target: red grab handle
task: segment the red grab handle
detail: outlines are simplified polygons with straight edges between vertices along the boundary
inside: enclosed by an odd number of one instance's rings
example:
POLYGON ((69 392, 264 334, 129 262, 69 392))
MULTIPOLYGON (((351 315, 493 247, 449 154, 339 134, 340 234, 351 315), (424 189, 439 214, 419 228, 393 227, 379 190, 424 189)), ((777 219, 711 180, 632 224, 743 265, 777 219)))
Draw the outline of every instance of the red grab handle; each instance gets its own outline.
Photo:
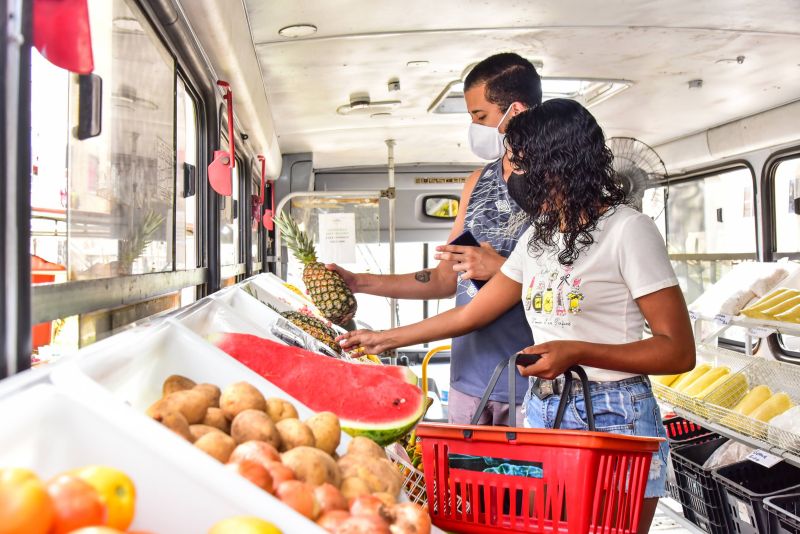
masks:
POLYGON ((232 170, 235 166, 235 147, 233 106, 232 102, 233 98, 232 91, 228 82, 220 80, 216 83, 225 89, 225 93, 223 97, 227 105, 229 147, 228 151, 218 150, 214 151, 214 158, 208 168, 208 176, 209 182, 213 189, 219 194, 223 196, 232 196, 232 170))
POLYGON ((93 70, 93 56, 87 0, 33 0, 33 45, 52 64, 78 74, 90 74, 93 70))

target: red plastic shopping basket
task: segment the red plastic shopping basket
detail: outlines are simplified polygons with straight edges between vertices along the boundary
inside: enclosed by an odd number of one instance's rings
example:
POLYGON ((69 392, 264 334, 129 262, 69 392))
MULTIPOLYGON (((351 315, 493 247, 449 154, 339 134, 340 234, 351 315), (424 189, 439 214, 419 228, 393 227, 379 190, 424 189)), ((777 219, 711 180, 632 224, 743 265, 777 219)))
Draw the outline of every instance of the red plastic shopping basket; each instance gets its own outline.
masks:
MULTIPOLYGON (((636 534, 652 454, 658 450, 660 438, 643 438, 591 431, 552 430, 477 426, 475 418, 471 426, 420 423, 416 434, 421 439, 429 512, 435 525, 446 530, 481 533, 502 532, 592 534, 636 534), (485 465, 501 465, 487 470, 482 469, 485 465)), ((584 391, 588 391, 588 380, 582 368, 573 366, 565 375, 565 382, 555 426, 559 426, 567 405, 573 372, 580 377, 584 391)), ((521 355, 514 355, 509 361, 510 426, 514 426, 514 366, 521 355)), ((476 413, 478 418, 507 363, 502 361, 497 367, 476 413)), ((585 396, 589 428, 595 428, 590 399, 585 396)))

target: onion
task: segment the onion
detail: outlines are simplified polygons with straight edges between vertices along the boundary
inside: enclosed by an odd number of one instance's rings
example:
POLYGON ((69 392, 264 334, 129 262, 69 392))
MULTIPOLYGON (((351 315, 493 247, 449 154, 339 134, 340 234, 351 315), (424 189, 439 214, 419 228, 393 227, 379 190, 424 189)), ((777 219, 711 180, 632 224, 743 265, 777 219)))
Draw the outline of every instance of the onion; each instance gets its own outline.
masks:
POLYGON ((260 488, 269 493, 274 493, 273 482, 271 474, 261 464, 254 460, 242 459, 243 460, 228 463, 226 467, 242 476, 260 488))
POLYGON ((314 494, 320 507, 322 513, 337 510, 347 511, 348 509, 347 503, 339 489, 329 483, 324 483, 314 489, 314 494))
POLYGON ((289 480, 295 480, 294 472, 288 467, 283 464, 279 461, 271 461, 266 463, 265 467, 270 473, 273 479, 273 483, 276 488, 283 482, 289 480))
POLYGON ((348 511, 337 510, 327 512, 323 513, 316 523, 322 528, 330 532, 336 532, 342 523, 351 517, 348 511))
POLYGON ((400 503, 392 507, 390 512, 394 518, 393 524, 390 527, 392 534, 430 534, 431 528, 431 520, 429 515, 416 504, 412 503, 400 503))
POLYGON ((266 442, 262 441, 253 440, 242 443, 236 447, 230 457, 229 462, 235 462, 245 459, 257 461, 266 467, 267 463, 273 461, 280 461, 280 456, 278 452, 273 446, 266 442))
POLYGON ((319 515, 320 511, 319 506, 314 495, 313 487, 303 482, 295 480, 290 480, 282 483, 278 486, 276 494, 280 500, 301 514, 312 520, 316 519, 319 515))
POLYGON ((365 515, 361 516, 352 516, 340 524, 337 530, 334 530, 335 534, 391 534, 388 524, 380 517, 375 515, 365 515))

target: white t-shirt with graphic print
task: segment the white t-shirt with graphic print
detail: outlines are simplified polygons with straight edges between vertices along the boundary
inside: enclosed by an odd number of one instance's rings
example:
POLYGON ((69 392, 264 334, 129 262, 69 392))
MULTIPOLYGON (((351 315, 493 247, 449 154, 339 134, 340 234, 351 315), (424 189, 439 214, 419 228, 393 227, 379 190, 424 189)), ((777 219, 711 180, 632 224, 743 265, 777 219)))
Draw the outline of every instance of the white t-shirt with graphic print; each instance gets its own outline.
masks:
MULTIPOLYGON (((678 284, 661 236, 653 221, 649 217, 626 206, 619 206, 602 215, 593 234, 594 241, 571 266, 560 266, 557 249, 546 251, 536 258, 528 253, 528 242, 533 230, 529 230, 521 236, 514 250, 501 269, 506 276, 522 284, 522 302, 536 343, 560 340, 571 340, 610 344, 620 344, 642 340, 645 320, 634 299, 678 284)), ((590 381, 615 381, 637 375, 585 366, 590 381)))

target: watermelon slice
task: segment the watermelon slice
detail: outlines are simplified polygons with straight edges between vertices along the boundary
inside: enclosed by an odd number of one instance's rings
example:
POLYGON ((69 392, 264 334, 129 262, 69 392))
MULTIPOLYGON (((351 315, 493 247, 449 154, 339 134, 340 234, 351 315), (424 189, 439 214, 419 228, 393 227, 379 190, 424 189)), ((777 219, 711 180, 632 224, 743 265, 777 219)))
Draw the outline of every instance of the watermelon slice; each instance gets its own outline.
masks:
POLYGON ((408 367, 357 364, 322 356, 302 349, 286 346, 256 336, 236 333, 219 333, 209 336, 210 341, 225 352, 315 411, 329 411, 338 415, 343 430, 352 436, 366 436, 381 445, 388 445, 404 435, 422 418, 427 404, 417 383, 417 376, 408 367))

